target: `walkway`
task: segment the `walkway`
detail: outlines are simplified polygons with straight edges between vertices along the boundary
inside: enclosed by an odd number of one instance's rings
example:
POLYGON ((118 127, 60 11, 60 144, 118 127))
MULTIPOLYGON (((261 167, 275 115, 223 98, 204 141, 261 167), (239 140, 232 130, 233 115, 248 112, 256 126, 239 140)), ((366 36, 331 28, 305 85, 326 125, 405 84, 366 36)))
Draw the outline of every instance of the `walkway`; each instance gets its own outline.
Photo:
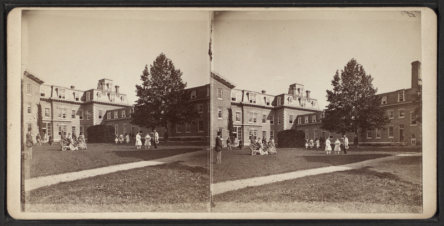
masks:
POLYGON ((25 182, 25 191, 29 191, 43 187, 52 185, 57 184, 63 182, 68 182, 87 178, 95 176, 107 174, 116 172, 121 171, 150 166, 154 166, 181 160, 185 158, 197 155, 208 151, 195 151, 197 152, 192 152, 163 158, 152 161, 143 161, 131 163, 116 165, 105 167, 81 171, 62 174, 41 177, 26 179, 25 182))
POLYGON ((406 154, 400 154, 393 156, 386 157, 368 160, 360 162, 337 166, 333 166, 318 168, 286 173, 245 179, 230 181, 216 183, 211 186, 213 196, 216 195, 231 191, 240 189, 248 187, 257 186, 288 180, 309 176, 348 170, 358 169, 379 162, 398 159, 404 156, 421 156, 423 153, 415 153, 411 154, 404 153, 406 154))

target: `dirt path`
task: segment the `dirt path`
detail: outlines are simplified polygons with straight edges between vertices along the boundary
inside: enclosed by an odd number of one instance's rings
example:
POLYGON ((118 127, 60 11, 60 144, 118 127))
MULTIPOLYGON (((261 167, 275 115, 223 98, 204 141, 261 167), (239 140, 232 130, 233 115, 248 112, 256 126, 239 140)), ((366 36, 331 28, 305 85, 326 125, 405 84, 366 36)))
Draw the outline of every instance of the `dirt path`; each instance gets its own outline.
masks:
POLYGON ((163 164, 186 159, 187 158, 207 152, 208 151, 198 151, 172 156, 151 161, 143 161, 131 163, 116 165, 105 167, 69 173, 48 176, 26 179, 25 182, 25 191, 30 191, 39 188, 60 183, 78 180, 95 176, 101 175, 127 170, 138 168, 163 164))
POLYGON ((221 194, 226 192, 240 189, 248 187, 257 186, 288 180, 309 176, 328 173, 334 172, 351 170, 373 165, 386 161, 396 160, 402 158, 405 156, 421 156, 422 153, 408 153, 392 156, 375 159, 368 160, 360 162, 337 166, 332 166, 312 169, 280 174, 238 180, 222 182, 211 185, 212 195, 216 195, 221 194))

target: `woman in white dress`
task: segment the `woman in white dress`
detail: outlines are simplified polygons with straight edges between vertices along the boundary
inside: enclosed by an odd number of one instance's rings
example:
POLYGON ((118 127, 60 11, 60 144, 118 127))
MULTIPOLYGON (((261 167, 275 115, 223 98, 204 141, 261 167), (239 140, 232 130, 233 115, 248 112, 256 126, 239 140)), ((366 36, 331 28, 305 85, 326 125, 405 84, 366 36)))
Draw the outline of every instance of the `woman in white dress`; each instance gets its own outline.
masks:
POLYGON ((316 138, 315 140, 316 146, 316 148, 320 148, 320 140, 316 138))
MULTIPOLYGON (((332 152, 331 147, 331 143, 329 138, 327 138, 326 141, 325 146, 326 144, 325 149, 325 150, 327 154, 331 154, 331 150, 332 152)), ((332 136, 329 137, 332 138, 332 136)))
POLYGON ((136 136, 136 144, 135 144, 137 149, 141 149, 142 143, 141 139, 141 135, 140 135, 142 131, 140 131, 136 136))
POLYGON ((80 150, 86 150, 87 148, 87 147, 86 143, 85 138, 82 132, 81 131, 78 139, 78 146, 80 150))
POLYGON ((274 140, 272 137, 268 143, 268 150, 269 154, 277 154, 276 148, 275 145, 274 140))
POLYGON ((145 137, 145 141, 144 145, 145 149, 150 149, 151 145, 151 136, 147 133, 145 137))
POLYGON ((116 135, 115 139, 115 143, 118 144, 118 135, 116 135))
POLYGON ((336 154, 339 154, 341 150, 340 147, 341 142, 337 139, 335 142, 335 146, 334 150, 336 154))
POLYGON ((130 141, 130 137, 127 133, 125 135, 127 145, 130 141))

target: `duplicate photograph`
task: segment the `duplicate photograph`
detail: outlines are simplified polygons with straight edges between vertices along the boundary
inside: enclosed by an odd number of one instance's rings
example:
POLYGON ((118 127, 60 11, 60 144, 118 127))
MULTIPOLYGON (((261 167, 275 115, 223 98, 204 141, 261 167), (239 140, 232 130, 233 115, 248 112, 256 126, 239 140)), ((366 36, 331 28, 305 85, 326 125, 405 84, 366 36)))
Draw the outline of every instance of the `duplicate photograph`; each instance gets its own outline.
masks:
POLYGON ((214 11, 212 40, 213 44, 212 83, 217 92, 213 105, 214 115, 212 124, 215 135, 212 140, 215 149, 212 153, 212 212, 271 212, 364 213, 423 213, 422 144, 421 11, 377 11, 373 10, 313 11, 293 11, 214 11))
POLYGON ((209 12, 189 11, 61 10, 25 10, 22 19, 22 189, 22 212, 208 212, 209 204, 209 112, 209 71, 208 42, 209 12))

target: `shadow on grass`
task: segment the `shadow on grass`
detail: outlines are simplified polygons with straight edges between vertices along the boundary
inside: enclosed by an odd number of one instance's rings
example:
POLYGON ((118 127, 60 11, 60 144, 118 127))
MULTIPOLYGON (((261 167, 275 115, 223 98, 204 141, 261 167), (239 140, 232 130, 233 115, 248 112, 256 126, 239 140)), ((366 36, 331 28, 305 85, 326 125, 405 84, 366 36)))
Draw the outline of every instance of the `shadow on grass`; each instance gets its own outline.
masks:
POLYGON ((357 162, 373 159, 390 156, 392 155, 386 154, 379 154, 359 155, 335 155, 331 154, 333 155, 317 156, 304 156, 305 160, 309 161, 310 162, 316 162, 325 163, 333 165, 340 165, 357 162))
MULTIPOLYGON (((378 177, 380 179, 394 180, 398 181, 402 181, 398 176, 395 175, 391 173, 385 172, 379 172, 372 170, 373 167, 368 166, 359 169, 347 171, 346 173, 349 174, 353 175, 372 176, 378 177)), ((406 182, 406 181, 404 181, 402 182, 406 182)), ((407 182, 407 183, 411 183, 409 182, 407 182)))
POLYGON ((152 149, 142 149, 131 151, 114 151, 114 152, 118 157, 131 158, 138 158, 145 161, 150 160, 173 156, 176 155, 183 154, 191 152, 199 151, 203 150, 200 148, 185 148, 181 149, 171 149, 167 150, 163 149, 164 150, 152 149))
POLYGON ((418 164, 422 165, 422 156, 403 156, 402 158, 397 161, 396 162, 397 165, 414 165, 418 164))
POLYGON ((210 172, 208 168, 206 168, 198 166, 188 166, 181 163, 185 161, 178 161, 170 163, 154 166, 153 166, 149 168, 158 169, 170 169, 182 171, 188 171, 192 173, 196 173, 207 174, 209 175, 209 171, 210 172))

